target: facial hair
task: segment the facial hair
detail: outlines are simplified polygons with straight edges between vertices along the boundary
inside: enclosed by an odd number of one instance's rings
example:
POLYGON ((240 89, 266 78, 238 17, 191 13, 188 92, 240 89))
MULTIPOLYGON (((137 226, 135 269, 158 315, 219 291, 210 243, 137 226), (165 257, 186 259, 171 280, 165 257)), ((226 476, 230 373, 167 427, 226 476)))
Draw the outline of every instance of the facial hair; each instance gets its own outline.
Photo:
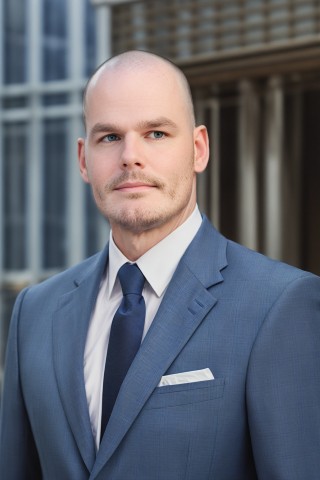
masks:
MULTIPOLYGON (((103 190, 93 192, 96 200, 97 205, 104 217, 108 219, 111 225, 116 224, 124 229, 135 233, 139 233, 154 228, 171 219, 183 210, 190 197, 192 188, 190 183, 190 189, 178 193, 181 197, 177 203, 177 193, 175 188, 176 184, 170 187, 160 180, 143 172, 132 172, 124 171, 105 185, 103 190), (163 195, 163 201, 156 204, 136 205, 133 203, 131 207, 120 207, 115 202, 107 201, 108 196, 120 186, 128 182, 140 182, 158 189, 163 195), (163 203, 165 201, 165 208, 163 203), (172 204, 173 208, 170 208, 172 204)), ((126 194, 126 200, 136 200, 141 199, 145 196, 144 192, 132 192, 126 194)), ((184 182, 188 181, 191 172, 188 170, 179 181, 184 182)))

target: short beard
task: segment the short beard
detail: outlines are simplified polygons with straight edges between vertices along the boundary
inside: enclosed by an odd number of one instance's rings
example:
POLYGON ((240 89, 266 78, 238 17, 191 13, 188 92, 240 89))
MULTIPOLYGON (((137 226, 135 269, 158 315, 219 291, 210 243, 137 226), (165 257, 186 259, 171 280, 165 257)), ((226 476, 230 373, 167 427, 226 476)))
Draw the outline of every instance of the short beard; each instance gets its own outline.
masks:
MULTIPOLYGON (((135 233, 139 233, 153 228, 162 223, 163 219, 166 219, 166 215, 162 211, 158 212, 154 210, 145 209, 141 210, 141 207, 137 208, 132 207, 130 210, 122 210, 124 211, 114 213, 112 207, 106 211, 102 212, 102 214, 107 217, 110 224, 115 223, 124 229, 135 233)), ((110 193, 123 183, 133 181, 142 182, 160 190, 165 191, 166 187, 164 183, 153 177, 146 175, 142 172, 125 172, 120 175, 105 186, 103 194, 99 194, 100 199, 102 200, 105 194, 110 193)), ((142 198, 144 194, 140 192, 128 194, 128 198, 134 200, 142 198)), ((167 191, 168 196, 173 199, 175 195, 174 191, 167 191)))
MULTIPOLYGON (((154 228, 164 223, 169 221, 183 210, 185 203, 182 199, 172 211, 170 207, 165 211, 161 208, 149 207, 148 205, 144 206, 134 207, 134 205, 129 208, 120 210, 113 204, 106 201, 106 197, 116 189, 123 183, 135 181, 144 183, 158 189, 164 193, 165 197, 171 201, 176 202, 176 193, 173 188, 169 189, 166 184, 153 177, 146 175, 142 172, 129 172, 125 171, 120 175, 105 186, 102 191, 93 192, 98 206, 103 216, 109 221, 110 225, 118 225, 123 229, 136 234, 139 234, 154 228)), ((136 200, 143 198, 144 194, 140 192, 135 193, 126 194, 128 199, 136 200)), ((191 194, 191 189, 185 194, 186 202, 191 194)))
POLYGON ((113 216, 113 212, 108 212, 108 218, 111 225, 114 223, 120 226, 125 230, 129 231, 133 233, 138 234, 156 227, 166 221, 173 217, 175 213, 169 214, 171 215, 166 215, 166 212, 161 212, 146 210, 137 209, 133 208, 135 209, 128 211, 129 210, 122 211, 114 215, 113 216))

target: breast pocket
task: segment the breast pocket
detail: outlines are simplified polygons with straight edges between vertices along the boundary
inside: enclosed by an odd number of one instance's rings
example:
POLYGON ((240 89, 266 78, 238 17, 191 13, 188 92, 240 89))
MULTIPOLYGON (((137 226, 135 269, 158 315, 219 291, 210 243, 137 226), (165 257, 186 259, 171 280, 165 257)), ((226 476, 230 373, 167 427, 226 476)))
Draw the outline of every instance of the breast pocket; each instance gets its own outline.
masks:
POLYGON ((165 386, 156 388, 138 417, 133 428, 127 437, 130 442, 130 446, 132 458, 142 458, 137 468, 140 480, 150 480, 150 471, 159 472, 158 476, 153 476, 159 480, 199 480, 208 479, 212 460, 214 454, 217 429, 226 381, 223 377, 199 382, 165 386), (146 462, 150 462, 150 468, 144 471, 146 462), (145 455, 140 455, 142 450, 145 455))
POLYGON ((144 408, 148 409, 167 408, 165 407, 184 405, 205 402, 222 397, 225 383, 224 377, 211 380, 174 385, 157 387, 144 408))

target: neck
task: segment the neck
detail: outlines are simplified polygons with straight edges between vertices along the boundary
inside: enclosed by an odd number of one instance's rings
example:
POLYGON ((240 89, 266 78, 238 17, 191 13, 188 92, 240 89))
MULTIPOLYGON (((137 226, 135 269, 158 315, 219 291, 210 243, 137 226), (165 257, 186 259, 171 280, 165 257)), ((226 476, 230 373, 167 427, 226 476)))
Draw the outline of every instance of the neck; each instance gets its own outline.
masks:
POLYGON ((133 262, 137 260, 149 250, 170 234, 177 228, 184 223, 194 210, 186 212, 184 212, 177 218, 160 226, 141 231, 133 231, 129 229, 125 229, 118 225, 111 225, 112 229, 113 240, 119 249, 127 259, 133 262))

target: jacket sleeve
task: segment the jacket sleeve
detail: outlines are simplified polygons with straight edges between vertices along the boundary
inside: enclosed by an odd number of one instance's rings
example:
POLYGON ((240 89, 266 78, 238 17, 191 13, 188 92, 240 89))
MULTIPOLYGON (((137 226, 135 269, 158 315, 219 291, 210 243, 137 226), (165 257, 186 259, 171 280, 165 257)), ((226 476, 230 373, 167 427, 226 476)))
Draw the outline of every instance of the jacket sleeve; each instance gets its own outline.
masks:
POLYGON ((257 337, 250 358, 247 381, 247 401, 250 432, 254 457, 259 480, 319 480, 320 464, 320 278, 312 275, 306 275, 289 284, 271 308, 257 337))
POLYGON ((39 460, 35 444, 23 398, 19 376, 19 344, 18 331, 19 319, 21 307, 26 290, 19 294, 14 308, 9 331, 6 354, 4 381, 1 403, 0 428, 0 478, 8 480, 36 480, 42 478, 39 460))

